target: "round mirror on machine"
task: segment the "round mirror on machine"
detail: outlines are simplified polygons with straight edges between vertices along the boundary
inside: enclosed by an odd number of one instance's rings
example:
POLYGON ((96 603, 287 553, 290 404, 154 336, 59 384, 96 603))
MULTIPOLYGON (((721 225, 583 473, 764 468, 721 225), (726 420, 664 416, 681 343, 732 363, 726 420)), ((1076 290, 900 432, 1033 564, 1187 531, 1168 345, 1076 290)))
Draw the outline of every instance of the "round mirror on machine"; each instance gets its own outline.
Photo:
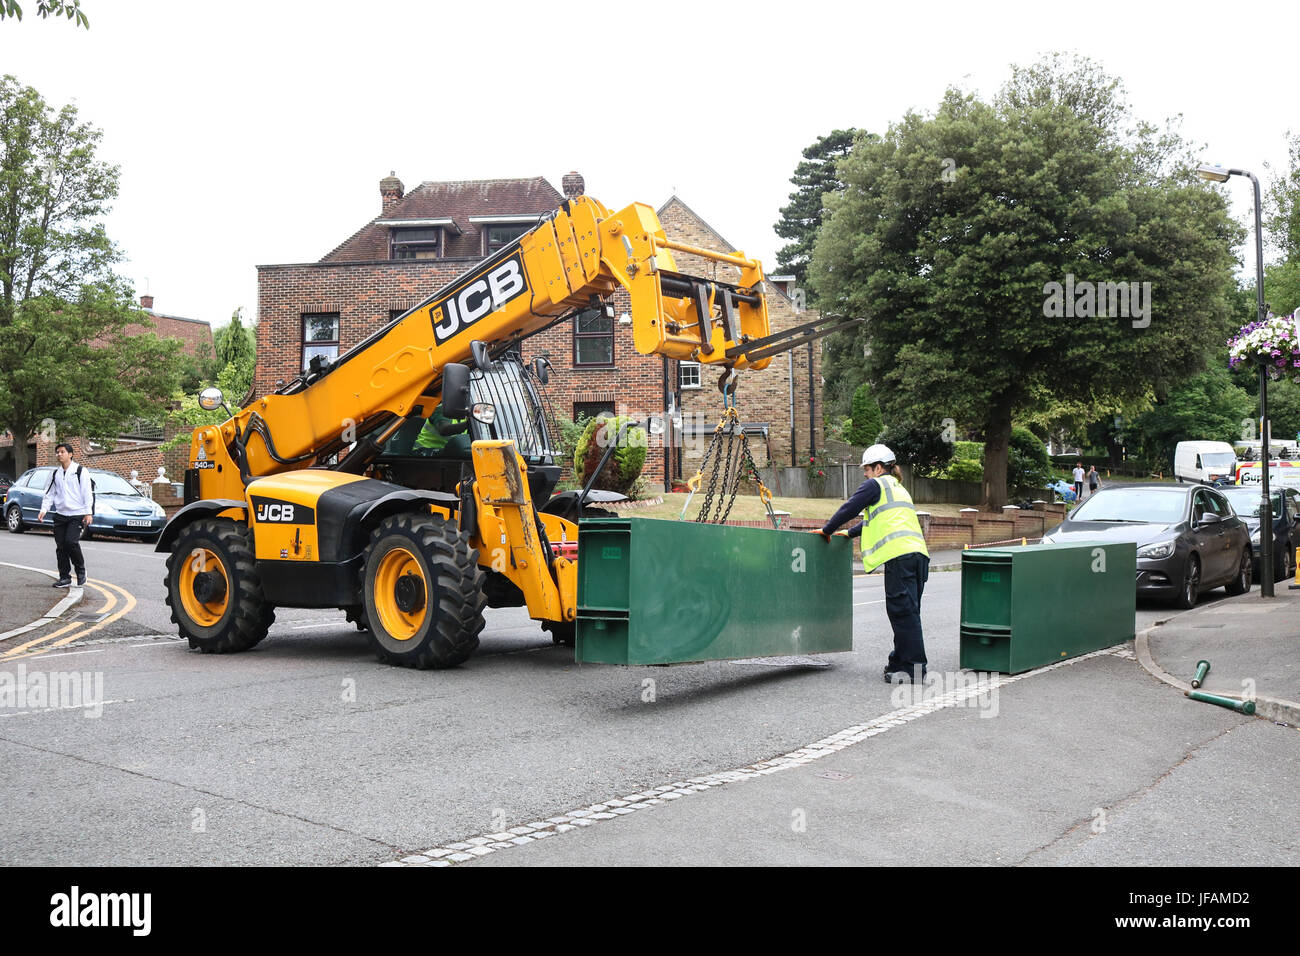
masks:
POLYGON ((471 411, 472 417, 481 423, 489 425, 493 424, 495 420, 496 409, 494 404, 480 402, 473 405, 471 411))
POLYGON ((205 389, 199 394, 198 401, 201 408, 207 411, 213 411, 219 409, 224 403, 224 396, 221 390, 216 387, 210 387, 205 389))

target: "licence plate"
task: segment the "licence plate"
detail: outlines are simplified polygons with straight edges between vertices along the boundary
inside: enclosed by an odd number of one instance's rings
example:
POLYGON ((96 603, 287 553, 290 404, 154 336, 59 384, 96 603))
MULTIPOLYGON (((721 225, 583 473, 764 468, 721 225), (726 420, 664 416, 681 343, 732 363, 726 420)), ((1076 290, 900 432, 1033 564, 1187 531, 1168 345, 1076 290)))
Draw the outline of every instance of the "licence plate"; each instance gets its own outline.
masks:
POLYGON ((151 527, 153 522, 151 520, 143 519, 128 519, 125 524, 129 527, 151 527))

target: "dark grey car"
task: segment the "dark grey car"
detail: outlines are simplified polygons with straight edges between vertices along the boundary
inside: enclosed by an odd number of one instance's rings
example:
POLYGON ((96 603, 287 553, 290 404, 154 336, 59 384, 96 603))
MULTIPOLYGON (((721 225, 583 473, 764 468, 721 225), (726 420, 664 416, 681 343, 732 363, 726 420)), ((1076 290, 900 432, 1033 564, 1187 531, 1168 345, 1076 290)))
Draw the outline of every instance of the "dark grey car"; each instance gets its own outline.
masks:
MULTIPOLYGON (((1300 546, 1300 489, 1290 487, 1272 488, 1270 495, 1274 532, 1273 565, 1276 580, 1291 578, 1295 572, 1295 552, 1300 546)), ((1260 527, 1260 510, 1262 495, 1259 486, 1232 486, 1222 490, 1234 510, 1246 524, 1251 537, 1255 578, 1259 578, 1261 546, 1260 527)))
POLYGON ((1137 595, 1171 599, 1180 607, 1191 608, 1201 592, 1223 585, 1233 595, 1248 592, 1252 582, 1252 556, 1248 529, 1219 490, 1203 485, 1139 484, 1107 487, 1093 495, 1043 540, 1047 542, 1071 543, 1133 541, 1137 546, 1137 595))

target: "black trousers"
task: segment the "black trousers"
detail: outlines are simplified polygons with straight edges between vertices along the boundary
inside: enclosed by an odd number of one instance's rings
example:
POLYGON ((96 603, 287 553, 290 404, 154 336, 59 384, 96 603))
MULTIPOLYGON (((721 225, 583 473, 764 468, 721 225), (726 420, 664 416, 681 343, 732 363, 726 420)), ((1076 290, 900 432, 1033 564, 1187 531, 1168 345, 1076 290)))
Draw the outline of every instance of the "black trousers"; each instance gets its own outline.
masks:
POLYGON ((917 679, 925 675, 927 664, 920 614, 920 604, 925 584, 928 578, 929 558, 916 551, 887 561, 884 565, 884 584, 886 612, 894 633, 894 647, 888 658, 887 669, 891 671, 905 671, 917 679))
POLYGON ((70 569, 75 569, 79 579, 85 578, 85 564, 80 542, 83 516, 65 516, 57 513, 52 516, 54 523, 54 536, 56 544, 56 554, 59 574, 61 579, 70 578, 70 569))

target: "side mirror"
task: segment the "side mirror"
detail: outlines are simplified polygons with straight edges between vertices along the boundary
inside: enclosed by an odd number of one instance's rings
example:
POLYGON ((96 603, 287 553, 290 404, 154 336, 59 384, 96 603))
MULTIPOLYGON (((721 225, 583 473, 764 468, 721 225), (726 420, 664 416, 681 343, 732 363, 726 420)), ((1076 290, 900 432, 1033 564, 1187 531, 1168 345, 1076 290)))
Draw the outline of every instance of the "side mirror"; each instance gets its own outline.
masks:
POLYGON ((547 385, 549 381, 549 375, 551 364, 547 359, 539 356, 532 361, 534 375, 542 385, 547 385))
POLYGON ((209 387, 201 391, 198 397, 198 401, 200 408, 206 411, 214 411, 222 407, 224 403, 224 396, 221 390, 216 387, 209 387))
POLYGON ((1198 518, 1197 524, 1202 526, 1215 524, 1221 522, 1221 518, 1218 514, 1207 513, 1198 518))
POLYGON ((469 412, 470 390, 470 372, 468 366, 458 363, 450 363, 444 366, 442 373, 442 399, 443 413, 447 418, 456 419, 466 418, 469 412))

